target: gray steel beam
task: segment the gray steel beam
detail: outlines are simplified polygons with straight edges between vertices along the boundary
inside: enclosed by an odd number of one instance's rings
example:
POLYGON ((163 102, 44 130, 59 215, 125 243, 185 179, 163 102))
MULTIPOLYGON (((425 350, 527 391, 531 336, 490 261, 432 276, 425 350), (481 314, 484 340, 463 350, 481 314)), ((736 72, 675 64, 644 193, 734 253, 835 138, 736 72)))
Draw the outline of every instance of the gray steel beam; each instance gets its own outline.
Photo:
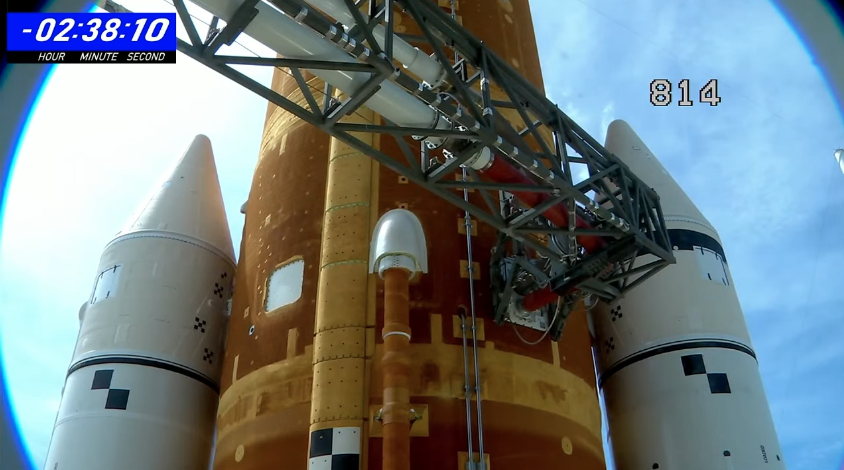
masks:
POLYGON ((174 6, 188 34, 190 40, 193 45, 199 46, 203 43, 191 18, 184 3, 184 0, 173 0, 174 6))
MULTIPOLYGON (((663 264, 675 262, 657 195, 620 162, 506 63, 430 1, 420 0, 385 0, 371 9, 368 20, 354 6, 353 0, 344 0, 355 17, 357 36, 366 39, 358 42, 343 33, 341 26, 311 8, 296 20, 339 45, 360 62, 346 63, 293 59, 278 59, 214 55, 220 42, 232 40, 247 24, 249 8, 243 7, 240 21, 233 23, 233 33, 218 34, 207 47, 200 42, 182 1, 176 0, 176 6, 193 44, 179 40, 179 50, 383 164, 529 248, 549 257, 560 258, 560 254, 538 242, 533 234, 602 236, 610 244, 605 253, 623 256, 632 240, 645 252, 655 255, 663 264), (446 66, 447 82, 455 92, 455 103, 421 84, 393 64, 391 58, 393 2, 410 13, 421 30, 423 38, 443 64, 449 64, 445 47, 459 53, 462 71, 475 70, 471 77, 446 66), (403 128, 387 121, 386 125, 348 124, 340 120, 365 102, 387 79, 402 87, 455 123, 456 129, 403 128), (475 171, 469 171, 472 181, 445 180, 481 146, 489 146, 501 158, 538 182, 536 186, 483 182, 475 171), (332 88, 327 84, 322 110, 303 77, 300 68, 359 71, 373 74, 362 88, 347 94, 347 101, 330 106, 332 88), (229 64, 265 65, 289 68, 308 104, 308 110, 229 67, 229 64), (632 237, 606 223, 589 230, 532 225, 544 210, 560 202, 575 207, 575 213, 592 221, 592 212, 601 219, 613 214, 627 221, 632 237), (436 136, 473 142, 467 148, 425 172, 405 139, 406 135, 436 136), (508 224, 488 190, 547 192, 555 195, 508 224), (407 166, 351 135, 352 131, 392 135, 401 147, 407 166), (456 196, 454 188, 479 189, 488 210, 456 196), (379 22, 387 25, 386 56, 372 36, 371 28, 379 22), (588 180, 574 185, 572 164, 587 164, 592 175, 588 180), (517 110, 522 122, 509 122, 497 111, 498 107, 517 110), (585 194, 592 189, 612 207, 597 207, 585 194), (492 100, 489 86, 493 83, 504 91, 508 100, 492 100), (553 152, 538 130, 545 125, 554 137, 553 152), (523 137, 530 133, 535 139, 542 152, 530 148, 523 137), (618 195, 612 194, 605 181, 606 176, 616 181, 618 195), (478 79, 481 83, 481 93, 471 88, 478 79), (566 144, 580 155, 567 155, 566 144)), ((663 267, 652 262, 647 268, 628 269, 630 265, 601 280, 591 280, 593 288, 614 282, 625 291, 663 267), (623 286, 626 278, 644 272, 631 286, 623 286)), ((270 0, 285 13, 296 17, 307 5, 301 0, 270 0)), ((600 252, 584 259, 599 259, 600 252)), ((257 1, 250 0, 245 5, 251 8, 257 1)), ((635 254, 624 261, 635 259, 635 254)))
POLYGON ((228 22, 224 28, 212 37, 211 41, 205 47, 204 54, 210 56, 214 55, 222 45, 231 45, 240 34, 258 13, 254 6, 261 0, 246 0, 236 10, 230 22, 228 22))
POLYGON ((290 68, 299 68, 319 70, 341 70, 346 71, 375 73, 376 69, 371 65, 359 63, 340 63, 329 61, 301 59, 273 58, 232 56, 226 55, 214 55, 213 59, 224 64, 257 65, 290 68))

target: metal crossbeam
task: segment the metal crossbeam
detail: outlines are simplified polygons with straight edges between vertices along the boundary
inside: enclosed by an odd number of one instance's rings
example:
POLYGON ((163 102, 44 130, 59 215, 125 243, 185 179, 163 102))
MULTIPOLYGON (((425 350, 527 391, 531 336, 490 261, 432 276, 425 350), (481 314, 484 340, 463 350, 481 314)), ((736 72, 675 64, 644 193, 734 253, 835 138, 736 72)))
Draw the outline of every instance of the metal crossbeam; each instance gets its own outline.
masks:
POLYGON ((228 24, 203 44, 182 0, 174 0, 177 11, 188 32, 191 42, 178 39, 178 50, 372 158, 505 234, 506 238, 543 256, 571 264, 567 274, 551 281, 558 289, 582 288, 607 298, 617 297, 674 261, 657 194, 522 76, 438 6, 429 0, 372 0, 366 15, 361 13, 353 0, 344 0, 356 22, 346 33, 341 24, 310 7, 304 0, 269 0, 276 8, 341 48, 354 62, 217 55, 220 44, 233 42, 257 14, 255 0, 245 1, 228 24), (389 81, 402 88, 454 123, 453 129, 404 128, 386 120, 383 124, 351 124, 343 120, 389 81), (420 82, 393 60, 395 6, 408 14, 421 36, 394 35, 432 49, 445 71, 445 83, 435 90, 420 82), (469 171, 470 181, 449 178, 484 145, 535 182, 534 186, 485 181, 482 172, 469 171), (260 65, 290 70, 308 104, 303 107, 230 67, 235 64, 260 65), (331 107, 333 88, 326 84, 325 90, 311 90, 300 69, 370 72, 370 78, 358 90, 346 90, 344 101, 331 107), (576 235, 602 236, 609 244, 598 253, 564 255, 536 237, 565 236, 573 246, 576 235), (516 191, 547 193, 544 202, 510 219, 500 210, 501 193, 516 191), (587 230, 574 228, 574 216, 567 227, 556 227, 542 217, 543 211, 557 204, 566 204, 593 227, 587 230), (397 160, 351 134, 372 133, 393 136, 404 153, 397 160), (407 136, 447 139, 446 151, 414 150, 407 136), (465 188, 479 191, 483 204, 465 201, 457 194, 465 188), (588 167, 590 177, 575 184, 573 177, 577 164, 588 167), (378 23, 384 27, 385 47, 377 45, 372 30, 378 23), (634 259, 649 254, 654 262, 633 270, 634 259), (492 100, 492 85, 506 95, 492 100), (324 93, 322 108, 313 92, 324 93), (456 65, 448 59, 456 54, 461 58, 456 65))

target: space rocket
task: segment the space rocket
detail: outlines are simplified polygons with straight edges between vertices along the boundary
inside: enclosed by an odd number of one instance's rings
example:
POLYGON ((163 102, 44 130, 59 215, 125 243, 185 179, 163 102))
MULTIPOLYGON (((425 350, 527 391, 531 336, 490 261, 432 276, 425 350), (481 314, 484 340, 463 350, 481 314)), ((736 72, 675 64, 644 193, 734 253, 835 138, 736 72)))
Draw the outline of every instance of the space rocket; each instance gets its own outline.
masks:
MULTIPOLYGON (((599 383, 604 395, 611 446, 617 468, 688 469, 734 468, 738 469, 785 468, 780 447, 763 387, 756 356, 742 312, 725 251, 718 233, 654 155, 625 121, 618 120, 609 124, 604 145, 660 195, 666 224, 677 262, 657 274, 616 302, 599 304, 593 311, 596 330, 595 346, 599 383)), ((649 255, 637 259, 637 266, 650 262, 649 255)))
MULTIPOLYGON (((353 147, 271 103, 247 204, 239 260, 235 262, 209 141, 199 135, 153 197, 105 249, 90 297, 80 311, 80 330, 48 456, 46 470, 125 468, 207 468, 212 449, 214 470, 281 468, 323 470, 459 468, 470 470, 542 468, 606 469, 599 393, 603 393, 615 469, 734 469, 756 470, 785 467, 725 252, 717 232, 634 132, 623 120, 610 124, 605 147, 660 196, 675 262, 618 299, 586 307, 581 299, 563 312, 563 298, 547 286, 513 296, 497 318, 495 276, 517 261, 498 252, 498 232, 446 200, 432 196, 353 147), (555 336, 549 333, 562 311, 564 326, 555 336)), ((242 31, 286 58, 355 63, 347 35, 355 19, 344 0, 299 0, 256 3, 242 31), (312 8, 335 19, 330 39, 306 25, 312 8)), ((442 0, 437 3, 541 91, 543 86, 528 0, 442 0)), ((546 168, 537 162, 520 169, 494 149, 482 148, 463 163, 484 181, 508 185, 513 191, 498 191, 507 217, 538 208, 549 226, 591 229, 590 221, 529 187, 546 168)), ((342 123, 375 126, 383 119, 418 131, 452 129, 450 118, 387 79, 342 123)), ((319 91, 333 85, 341 101, 367 83, 369 72, 323 67, 292 76, 276 70, 272 90, 289 100, 305 103, 300 84, 319 91)), ((394 59, 420 80, 420 89, 443 87, 446 66, 403 39, 422 35, 405 13, 395 12, 394 59)), ((195 4, 226 22, 243 20, 239 0, 194 0, 195 4)), ((359 140, 390 156, 403 155, 399 140, 361 132, 359 140)), ((585 253, 601 250, 609 242, 599 234, 573 236, 585 253)), ((413 136, 432 150, 444 145, 445 137, 413 136)), ((483 205, 485 193, 464 189, 464 201, 483 205)), ((376 25, 373 40, 384 43, 386 30, 376 25)), ((550 272, 549 263, 530 259, 536 269, 550 272)), ((507 94, 490 85, 492 100, 507 94)), ((623 227, 617 217, 601 221, 623 227)), ((644 253, 637 265, 653 261, 644 253)))
POLYGON ((89 298, 79 310, 80 331, 68 372, 45 466, 48 470, 178 469, 207 468, 211 450, 228 311, 227 306, 234 280, 234 253, 209 138, 199 134, 153 194, 103 251, 89 298))

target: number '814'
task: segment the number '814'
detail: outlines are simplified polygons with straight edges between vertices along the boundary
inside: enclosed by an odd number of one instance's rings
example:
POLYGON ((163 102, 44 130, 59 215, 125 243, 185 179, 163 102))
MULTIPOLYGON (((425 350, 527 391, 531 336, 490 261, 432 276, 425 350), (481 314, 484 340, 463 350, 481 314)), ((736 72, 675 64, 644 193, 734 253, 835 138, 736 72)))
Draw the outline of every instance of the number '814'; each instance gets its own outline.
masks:
MULTIPOLYGON (((667 106, 672 102, 671 87, 671 81, 664 79, 654 79, 650 85, 650 101, 655 106, 667 106)), ((699 96, 700 103, 707 103, 711 106, 716 106, 721 100, 717 92, 717 79, 711 79, 700 89, 699 96)), ((689 79, 683 79, 678 83, 681 90, 681 99, 678 103, 679 106, 693 106, 693 101, 689 99, 689 79)))

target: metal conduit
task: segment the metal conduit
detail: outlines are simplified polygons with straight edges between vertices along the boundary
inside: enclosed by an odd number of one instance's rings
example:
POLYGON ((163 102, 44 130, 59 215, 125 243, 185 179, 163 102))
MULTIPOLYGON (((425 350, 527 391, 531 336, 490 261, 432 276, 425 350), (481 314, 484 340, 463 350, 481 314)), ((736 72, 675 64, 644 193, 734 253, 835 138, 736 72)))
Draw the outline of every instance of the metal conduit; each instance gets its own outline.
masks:
MULTIPOLYGON (((474 287, 474 272, 471 233, 472 235, 472 221, 470 212, 466 210, 464 215, 467 249, 467 264, 469 288, 473 357, 474 361, 474 391, 476 399, 479 455, 478 466, 479 470, 485 470, 481 386, 479 362, 479 355, 476 324, 476 307, 474 287)), ((466 359, 466 339, 465 314, 462 318, 464 350, 464 362, 466 385, 467 424, 468 454, 467 462, 469 469, 473 470, 475 465, 472 447, 471 429, 472 425, 471 416, 471 401, 469 395, 468 361, 466 359)), ((455 0, 451 0, 451 18, 456 21, 456 10, 455 0)), ((468 181, 467 168, 462 166, 462 177, 464 182, 468 181)), ((463 192, 464 201, 469 202, 468 189, 464 187, 463 192)), ((455 52, 455 63, 459 63, 459 54, 455 52)))
MULTIPOLYGON (((474 277, 473 258, 471 236, 471 216, 469 212, 465 210, 464 217, 466 231, 467 249, 467 264, 469 284, 472 340, 472 344, 474 363, 474 390, 476 398, 477 415, 478 437, 479 459, 478 465, 480 470, 485 470, 482 407, 481 384, 479 364, 479 355, 476 324, 476 307, 474 287, 474 277)), ((464 200, 468 201, 468 189, 464 187, 464 200)), ((467 181, 467 171, 464 167, 463 172, 463 180, 467 181)), ((470 449, 469 460, 473 462, 473 456, 470 449)), ((471 429, 471 420, 467 424, 467 428, 471 429)), ((465 328, 464 330, 464 341, 465 339, 465 328)), ((469 402, 466 407, 470 407, 469 402)))
POLYGON ((472 418, 471 405, 471 392, 469 372, 468 355, 466 313, 465 308, 461 307, 459 314, 461 318, 461 325, 463 349, 464 383, 464 389, 466 409, 467 437, 467 449, 468 453, 467 470, 475 470, 473 456, 472 418))

